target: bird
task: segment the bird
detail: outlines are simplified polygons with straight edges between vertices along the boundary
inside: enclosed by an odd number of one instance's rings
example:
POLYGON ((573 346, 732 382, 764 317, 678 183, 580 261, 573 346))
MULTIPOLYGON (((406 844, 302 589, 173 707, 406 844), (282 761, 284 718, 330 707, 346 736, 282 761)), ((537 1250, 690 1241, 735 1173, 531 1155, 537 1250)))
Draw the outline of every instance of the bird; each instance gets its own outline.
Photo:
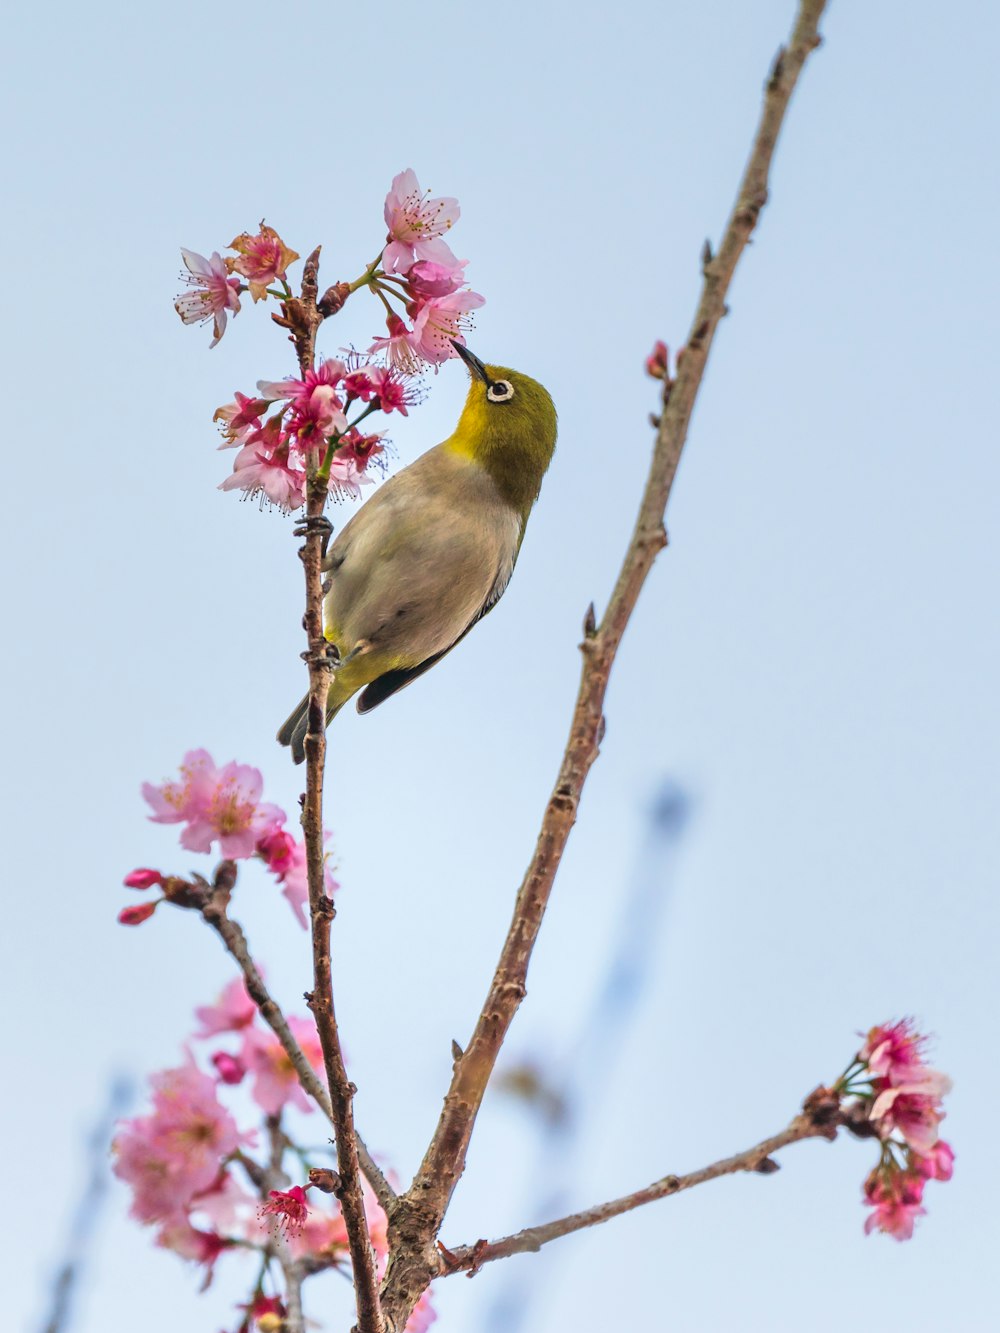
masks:
MULTIPOLYGON (((346 524, 326 553, 323 566, 328 588, 324 600, 324 633, 336 665, 327 700, 326 723, 358 692, 357 711, 365 714, 419 677, 445 656, 500 600, 513 573, 529 516, 555 450, 558 415, 549 392, 535 380, 510 368, 484 363, 457 340, 454 348, 469 370, 471 386, 454 433, 386 481, 346 524)), ((291 750, 295 764, 303 761, 308 719, 308 694, 278 730, 277 741, 291 750)))

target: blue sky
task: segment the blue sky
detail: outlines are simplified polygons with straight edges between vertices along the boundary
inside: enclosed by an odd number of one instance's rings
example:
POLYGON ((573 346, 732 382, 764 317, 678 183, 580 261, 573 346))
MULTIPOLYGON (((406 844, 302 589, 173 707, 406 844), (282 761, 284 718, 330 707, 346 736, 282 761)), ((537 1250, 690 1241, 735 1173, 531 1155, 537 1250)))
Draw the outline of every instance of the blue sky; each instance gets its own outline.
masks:
MULTIPOLYGON (((230 975, 216 941, 183 913, 162 913, 139 932, 115 926, 122 874, 138 863, 189 869, 172 830, 147 824, 138 785, 167 776, 191 746, 260 766, 269 797, 293 811, 300 781, 272 734, 302 690, 300 572, 288 520, 225 495, 211 412, 237 389, 294 369, 265 312, 245 307, 217 349, 173 314, 181 245, 207 253, 265 216, 299 252, 322 241, 325 278, 355 277, 380 241, 383 194, 403 166, 463 206, 453 240, 486 304, 468 341, 478 354, 542 379, 560 408, 560 441, 505 601, 446 663, 366 719, 345 711, 331 733, 330 820, 341 888, 335 933, 338 1002, 367 1141, 409 1175, 431 1130, 450 1069, 449 1043, 471 1030, 558 763, 577 684, 579 630, 587 603, 606 600, 631 527, 651 444, 642 360, 655 337, 682 343, 696 298, 703 238, 718 239, 748 147, 766 68, 792 20, 791 2, 475 7, 260 5, 20 8, 8 27, 8 313, 1 336, 22 452, 39 472, 6 515, 8 862, 4 1140, 16 1220, 3 1250, 14 1325, 36 1322, 85 1171, 81 1145, 116 1070, 141 1075, 176 1060, 192 1014, 230 975)), ((956 1079, 945 1129, 959 1156, 954 1182, 928 1189, 929 1212, 909 1246, 863 1236, 860 1188, 872 1151, 858 1142, 793 1147, 776 1178, 721 1181, 510 1264, 540 1266, 534 1328, 825 1331, 858 1314, 888 1329, 991 1328, 996 1099, 998 706, 996 273, 988 233, 999 206, 995 153, 997 9, 971 0, 945 8, 920 1, 905 7, 832 5, 778 150, 769 206, 732 289, 668 513, 669 538, 622 646, 607 704, 608 731, 557 886, 509 1053, 557 1067, 577 1039, 633 883, 650 802, 667 775, 691 794, 691 820, 667 876, 651 967, 609 1073, 580 1094, 582 1168, 568 1204, 582 1205, 730 1153, 783 1126, 810 1088, 840 1072, 864 1027, 909 1012, 936 1034, 935 1059, 956 1079)), ((250 1276, 234 1261, 209 1294, 129 1220, 114 1189, 74 1330, 224 1328, 250 1276)), ((518 1227, 543 1170, 524 1111, 491 1097, 444 1237, 456 1243, 518 1227)), ((306 941, 270 885, 249 875, 238 911, 289 1008, 306 985, 306 941)), ((449 365, 394 438, 400 464, 448 434, 464 395, 464 373, 449 365)), ((498 1264, 475 1279, 440 1282, 441 1328, 479 1328, 514 1277, 498 1264)), ((326 335, 325 352, 376 332, 377 308, 355 300, 326 335)), ((308 1310, 328 1328, 347 1327, 346 1289, 324 1287, 308 1310)))

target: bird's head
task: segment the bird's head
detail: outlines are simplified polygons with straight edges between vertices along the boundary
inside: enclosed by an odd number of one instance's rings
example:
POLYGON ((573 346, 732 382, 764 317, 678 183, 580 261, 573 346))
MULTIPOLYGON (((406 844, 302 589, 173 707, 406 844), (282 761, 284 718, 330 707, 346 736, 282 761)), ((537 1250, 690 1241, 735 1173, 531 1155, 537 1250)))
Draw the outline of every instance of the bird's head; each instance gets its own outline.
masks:
POLYGON ((506 499, 526 517, 537 495, 554 451, 557 429, 556 409, 547 390, 532 378, 508 368, 484 363, 457 340, 453 345, 470 372, 470 387, 464 408, 452 440, 453 446, 482 465, 491 475, 506 499))

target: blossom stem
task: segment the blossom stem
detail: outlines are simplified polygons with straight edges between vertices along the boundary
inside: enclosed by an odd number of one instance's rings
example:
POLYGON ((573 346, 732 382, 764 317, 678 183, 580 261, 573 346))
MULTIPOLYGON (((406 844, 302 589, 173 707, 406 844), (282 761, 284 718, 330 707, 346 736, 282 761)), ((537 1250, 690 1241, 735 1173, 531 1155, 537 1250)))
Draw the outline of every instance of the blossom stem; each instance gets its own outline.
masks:
MULTIPOLYGON (((381 287, 376 284, 370 288, 373 292, 380 300, 389 315, 395 317, 396 313, 388 301, 381 287)), ((398 295, 395 293, 389 293, 393 295, 398 295)))
MULTIPOLYGON (((383 285, 383 281, 379 280, 376 284, 373 285, 373 289, 383 297, 383 301, 385 304, 385 297, 391 297, 400 300, 405 306, 408 302, 409 298, 407 293, 383 285)), ((387 305, 387 310, 392 308, 387 305)))
POLYGON ((362 420, 380 409, 378 403, 372 402, 366 406, 362 412, 352 421, 348 424, 347 431, 355 429, 362 420))
POLYGON ((363 287, 370 285, 375 274, 382 257, 382 250, 359 278, 348 284, 349 292, 351 294, 363 287))
POLYGON ((846 1089, 855 1072, 860 1070, 866 1067, 865 1063, 854 1056, 853 1059, 834 1083, 832 1087, 836 1090, 846 1089))

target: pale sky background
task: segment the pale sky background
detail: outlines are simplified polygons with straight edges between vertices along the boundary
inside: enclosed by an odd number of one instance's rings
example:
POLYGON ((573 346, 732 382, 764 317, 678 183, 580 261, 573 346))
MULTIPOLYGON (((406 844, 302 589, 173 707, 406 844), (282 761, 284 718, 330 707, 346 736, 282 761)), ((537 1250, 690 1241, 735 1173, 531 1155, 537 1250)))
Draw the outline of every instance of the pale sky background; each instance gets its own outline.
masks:
MULTIPOLYGON (((30 475, 7 511, 5 1050, 5 1325, 37 1329, 86 1169, 82 1145, 117 1070, 139 1078, 178 1059, 192 1016, 232 974, 216 940, 189 914, 164 910, 139 931, 117 927, 121 875, 138 863, 185 871, 201 864, 147 818, 138 785, 169 776, 190 746, 261 767, 268 796, 293 813, 301 779, 272 735, 303 687, 300 568, 288 520, 216 490, 227 469, 210 416, 237 389, 293 371, 291 352, 263 310, 246 305, 219 347, 173 314, 181 244, 207 254, 265 216, 300 253, 324 243, 324 280, 355 277, 380 244, 384 191, 403 166, 463 206, 452 243, 486 301, 469 346, 541 378, 560 408, 560 442, 506 599, 447 662, 367 719, 345 712, 333 730, 328 812, 342 887, 334 936, 338 1001, 366 1140, 409 1179, 435 1120, 450 1068, 449 1043, 470 1033, 561 753, 578 677, 577 639, 587 602, 607 600, 645 476, 655 392, 641 365, 654 338, 683 342, 696 298, 703 238, 718 239, 748 148, 767 66, 793 20, 793 0, 346 7, 248 4, 20 5, 6 20, 7 312, 8 452, 30 475)), ((908 1012, 936 1035, 935 1061, 955 1077, 945 1130, 958 1155, 955 1181, 927 1188, 928 1214, 909 1245, 862 1235, 861 1183, 874 1152, 857 1141, 794 1146, 776 1178, 730 1178, 435 1290, 442 1330, 476 1330, 529 1265, 537 1266, 531 1330, 825 1333, 857 1320, 888 1331, 995 1328, 998 911, 997 348, 997 8, 989 3, 873 5, 838 0, 791 108, 762 225, 734 283, 668 514, 670 537, 623 644, 607 703, 608 731, 552 901, 509 1052, 558 1065, 586 1017, 636 869, 647 809, 666 774, 692 795, 692 818, 668 877, 647 980, 610 1069, 585 1081, 574 1207, 713 1161, 783 1127, 811 1087, 838 1074, 869 1024, 908 1012)), ((73 1333, 231 1329, 253 1266, 229 1257, 210 1293, 131 1221, 114 1187, 78 1306, 73 1333)), ((547 1187, 525 1111, 491 1098, 443 1236, 468 1242, 528 1223, 525 1199, 547 1187)), ((236 908, 289 1009, 307 984, 307 942, 265 875, 247 874, 236 908)), ((449 433, 464 394, 465 373, 451 364, 393 438, 402 464, 449 433)), ((358 297, 322 337, 325 353, 378 331, 376 302, 358 297)), ((306 1290, 308 1313, 332 1331, 350 1327, 344 1282, 306 1290)))

